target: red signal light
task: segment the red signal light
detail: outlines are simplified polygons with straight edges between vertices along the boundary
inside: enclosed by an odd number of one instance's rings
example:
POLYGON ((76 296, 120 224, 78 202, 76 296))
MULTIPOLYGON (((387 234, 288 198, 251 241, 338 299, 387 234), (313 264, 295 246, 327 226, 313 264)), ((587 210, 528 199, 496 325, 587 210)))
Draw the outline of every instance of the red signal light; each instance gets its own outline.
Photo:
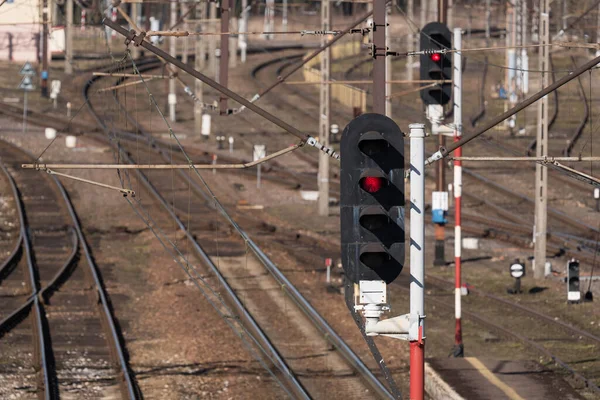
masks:
POLYGON ((362 189, 369 193, 375 193, 379 191, 385 184, 385 182, 384 178, 378 177, 364 177, 360 182, 362 189))
POLYGON ((441 59, 441 54, 439 53, 434 53, 430 55, 431 60, 435 62, 439 62, 441 59))

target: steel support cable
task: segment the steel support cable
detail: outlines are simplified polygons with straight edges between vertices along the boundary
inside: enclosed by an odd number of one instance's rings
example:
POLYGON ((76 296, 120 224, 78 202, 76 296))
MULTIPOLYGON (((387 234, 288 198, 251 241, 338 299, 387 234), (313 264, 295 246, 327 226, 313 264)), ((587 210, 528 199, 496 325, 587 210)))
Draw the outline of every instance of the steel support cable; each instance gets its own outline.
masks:
POLYGON ((347 28, 342 31, 323 46, 320 47, 303 60, 303 62, 293 68, 284 75, 277 78, 278 80, 259 93, 255 95, 252 101, 254 102, 285 81, 289 77, 322 52, 333 45, 352 30, 353 28, 367 20, 373 13, 373 11, 369 11, 357 20, 352 22, 347 28))
MULTIPOLYGON (((192 234, 188 231, 164 199, 141 171, 136 170, 141 182, 156 198, 167 212, 174 220, 176 224, 186 235, 198 255, 215 274, 241 316, 245 319, 257 335, 258 339, 236 318, 231 318, 234 314, 230 308, 226 305, 219 293, 215 292, 197 270, 188 263, 182 263, 174 252, 164 242, 160 235, 166 238, 170 245, 178 254, 181 259, 187 260, 177 247, 164 233, 149 214, 143 215, 138 207, 145 212, 144 207, 137 201, 137 206, 129 198, 125 198, 134 211, 152 232, 163 247, 189 277, 217 312, 242 341, 252 355, 273 377, 290 397, 304 399, 311 399, 308 394, 260 328, 245 308, 212 261, 196 241, 192 234), (246 334, 271 362, 276 365, 290 384, 291 389, 284 385, 279 379, 254 351, 243 335, 242 330, 246 334), (210 298, 208 291, 212 294, 228 313, 226 315, 215 301, 210 298), (240 327, 237 329, 233 321, 238 321, 240 327), (199 280, 203 284, 206 290, 200 285, 199 280)), ((119 157, 129 163, 134 163, 118 144, 115 144, 119 157)), ((102 122, 89 104, 90 111, 100 126, 106 131, 108 127, 102 122)), ((84 96, 86 96, 92 81, 84 87, 84 96)), ((119 175, 122 185, 124 185, 123 179, 119 175)))
MULTIPOLYGON (((358 357, 301 294, 262 251, 250 238, 242 228, 232 219, 216 196, 212 191, 193 163, 158 106, 147 85, 145 87, 149 94, 156 108, 168 129, 170 133, 178 144, 181 152, 189 163, 191 168, 202 183, 211 200, 224 217, 240 235, 243 240, 247 243, 249 247, 265 267, 280 283, 293 300, 297 303, 299 307, 315 324, 329 338, 331 343, 338 348, 347 361, 365 378, 375 391, 385 398, 394 398, 384 386, 377 379, 358 357)), ((139 74, 135 61, 131 59, 134 69, 139 74)), ((195 185, 194 180, 191 184, 195 185)))
POLYGON ((339 155, 333 150, 320 144, 316 139, 285 122, 274 115, 259 107, 244 98, 238 94, 221 85, 198 71, 181 62, 174 57, 144 40, 143 39, 143 34, 137 35, 133 32, 129 32, 119 25, 105 18, 102 22, 120 34, 126 37, 128 42, 132 41, 160 57, 210 86, 214 89, 248 108, 298 138, 303 142, 315 147, 335 159, 339 159, 339 155))
POLYGON ((426 160, 426 166, 436 161, 446 157, 457 148, 466 144, 523 109, 574 79, 586 71, 600 63, 600 56, 584 64, 571 73, 526 99, 500 115, 495 117, 473 132, 468 132, 459 140, 446 147, 442 147, 426 160))
POLYGON ((41 358, 41 367, 44 395, 44 400, 49 400, 55 398, 56 392, 55 378, 49 376, 51 365, 50 359, 52 358, 51 351, 48 347, 47 335, 45 335, 45 313, 39 298, 39 287, 36 279, 35 264, 33 259, 29 233, 26 226, 26 220, 20 194, 15 182, 11 175, 10 175, 2 163, 0 166, 7 175, 14 196, 21 227, 21 233, 23 240, 25 251, 34 306, 34 325, 38 331, 36 333, 38 341, 37 346, 34 342, 34 347, 39 347, 39 351, 41 358))
POLYGON ((125 382, 127 394, 130 400, 139 398, 139 389, 135 383, 125 353, 125 346, 118 333, 115 322, 115 318, 109 305, 109 301, 106 292, 99 276, 98 268, 91 255, 90 249, 83 235, 78 217, 75 211, 68 195, 60 181, 54 175, 52 177, 66 203, 67 209, 72 220, 75 231, 93 277, 96 287, 95 291, 97 292, 104 313, 108 322, 111 335, 118 358, 119 365, 121 369, 122 377, 125 382))

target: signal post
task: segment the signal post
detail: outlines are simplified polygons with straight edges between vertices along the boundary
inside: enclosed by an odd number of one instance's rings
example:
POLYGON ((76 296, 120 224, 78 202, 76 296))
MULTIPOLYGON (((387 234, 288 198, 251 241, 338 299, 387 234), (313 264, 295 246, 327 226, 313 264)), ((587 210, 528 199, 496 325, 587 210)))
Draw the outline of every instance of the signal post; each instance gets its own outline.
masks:
MULTIPOLYGON (((433 22, 424 26, 420 33, 420 80, 427 80, 441 81, 436 85, 427 87, 420 91, 421 98, 427 107, 427 117, 430 121, 432 126, 432 134, 440 134, 440 143, 444 142, 444 135, 454 135, 454 130, 443 127, 444 111, 443 106, 450 102, 452 95, 452 76, 453 72, 452 61, 452 53, 444 52, 452 49, 452 39, 451 32, 445 24, 437 22, 433 22)), ((437 166, 437 185, 434 199, 440 201, 434 201, 432 219, 435 225, 435 252, 434 265, 445 265, 444 242, 448 194, 445 190, 444 180, 444 164, 440 162, 437 166)))
POLYGON ((342 263, 347 279, 355 285, 355 310, 362 311, 365 318, 365 333, 369 336, 381 335, 409 341, 410 345, 410 398, 416 400, 424 399, 424 351, 425 347, 424 304, 424 257, 425 239, 424 220, 425 200, 424 165, 425 159, 424 146, 425 130, 422 124, 410 125, 411 204, 410 273, 410 309, 408 314, 380 320, 381 315, 388 310, 386 285, 394 281, 402 271, 405 257, 404 138, 398 126, 388 117, 378 114, 364 114, 351 121, 344 131, 341 142, 341 215, 342 263))

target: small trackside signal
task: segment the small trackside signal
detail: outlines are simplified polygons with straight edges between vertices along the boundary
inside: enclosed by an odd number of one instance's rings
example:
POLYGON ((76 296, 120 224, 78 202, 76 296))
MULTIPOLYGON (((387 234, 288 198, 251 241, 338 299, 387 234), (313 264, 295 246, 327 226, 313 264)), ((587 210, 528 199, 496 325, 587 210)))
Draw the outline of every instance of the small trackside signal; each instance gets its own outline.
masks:
POLYGON ((579 270, 579 261, 575 259, 570 259, 567 264, 567 299, 569 303, 578 303, 581 299, 580 287, 579 270))
POLYGON ((403 134, 393 120, 379 114, 363 114, 350 122, 343 132, 341 140, 341 213, 342 263, 347 278, 354 283, 367 280, 380 280, 390 283, 399 275, 403 267, 405 254, 404 207, 404 141, 403 134))
POLYGON ((452 38, 451 33, 446 25, 438 22, 433 22, 424 26, 420 33, 420 50, 424 52, 420 57, 420 80, 438 80, 446 82, 420 91, 421 97, 425 105, 445 105, 450 101, 452 94, 452 84, 451 82, 453 73, 452 52, 444 52, 452 49, 452 38))

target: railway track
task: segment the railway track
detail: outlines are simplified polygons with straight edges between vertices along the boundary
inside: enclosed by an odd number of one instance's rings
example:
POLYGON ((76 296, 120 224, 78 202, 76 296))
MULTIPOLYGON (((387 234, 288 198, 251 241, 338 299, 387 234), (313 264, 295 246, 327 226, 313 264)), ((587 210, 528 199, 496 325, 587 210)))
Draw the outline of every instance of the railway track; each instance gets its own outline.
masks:
MULTIPOLYGON (((462 167, 464 172, 475 186, 468 184, 474 190, 462 193, 475 204, 483 205, 500 218, 523 224, 524 220, 523 216, 533 215, 533 198, 518 192, 514 189, 490 179, 470 169, 462 167), (502 197, 494 196, 493 201, 489 199, 489 190, 502 197)), ((565 241, 563 236, 568 235, 591 239, 595 237, 596 228, 589 225, 563 212, 550 207, 549 212, 552 217, 549 228, 557 234, 550 237, 549 255, 565 254, 570 256, 579 258, 591 265, 593 260, 592 248, 588 246, 582 251, 581 242, 565 241)), ((488 224, 484 230, 474 228, 474 231, 487 232, 486 237, 490 236, 490 229, 496 229, 498 233, 502 233, 498 237, 513 238, 501 232, 511 235, 519 234, 518 240, 529 248, 531 244, 531 234, 520 233, 513 227, 496 224, 491 218, 475 220, 474 216, 464 218, 467 223, 481 223, 484 219, 488 224)), ((260 64, 253 69, 252 74, 256 77, 258 73, 264 69, 277 66, 278 61, 284 63, 274 71, 277 76, 281 73, 281 68, 286 68, 288 62, 293 61, 296 56, 292 56, 289 60, 283 60, 274 59, 260 64)), ((305 103, 309 101, 316 105, 315 100, 301 89, 297 88, 287 88, 302 98, 305 103)), ((318 160, 310 154, 304 153, 302 157, 316 168, 318 160)), ((479 120, 485 113, 485 100, 482 92, 483 97, 479 100, 481 107, 476 116, 479 120)), ((332 179, 330 183, 335 194, 339 192, 339 182, 332 179)), ((403 104, 402 108, 404 112, 419 112, 409 105, 403 104)), ((511 146, 494 140, 494 145, 507 148, 511 146)), ((334 175, 339 174, 339 168, 334 165, 330 167, 334 175)), ((579 189, 583 189, 579 183, 568 182, 579 189)), ((302 112, 310 116, 309 108, 304 107, 302 112)), ((282 96, 279 101, 284 102, 289 101, 282 96)), ((572 181, 572 179, 560 176, 567 181, 572 181)), ((356 65, 360 65, 364 62, 360 59, 356 65)), ((486 85, 481 84, 481 91, 486 85)), ((358 67, 354 66, 350 70, 354 70, 358 67)), ((485 67, 484 74, 488 74, 485 67)))
MULTIPOLYGON (((591 391, 598 394, 598 380, 586 376, 596 377, 599 366, 597 361, 584 357, 598 349, 599 337, 587 331, 570 325, 530 307, 507 300, 493 294, 479 290, 475 292, 482 300, 484 312, 463 311, 464 315, 475 323, 502 335, 518 341, 544 357, 551 363, 556 363, 565 371, 567 376, 572 376, 583 383, 591 391), (501 325, 483 315, 505 315, 507 306, 515 316, 507 323, 501 325), (533 318, 543 329, 536 333, 522 329, 522 320, 529 321, 533 318), (578 346, 585 346, 585 351, 578 351, 578 346), (557 337, 548 339, 555 333, 557 337)), ((485 189, 481 194, 469 192, 462 194, 473 203, 479 203, 495 213, 486 212, 487 217, 475 214, 463 215, 463 232, 479 236, 493 238, 527 247, 531 247, 531 224, 525 225, 522 215, 531 213, 532 198, 518 192, 514 189, 498 183, 478 173, 467 169, 466 173, 479 185, 483 185, 485 189), (496 219, 488 217, 495 214, 500 216, 496 219), (517 207, 514 203, 515 198, 520 203, 517 207), (494 196, 490 196, 490 190, 494 192, 494 196)), ((548 249, 553 255, 564 254, 578 258, 589 265, 593 264, 595 247, 592 240, 597 229, 562 212, 551 208, 550 213, 556 220, 552 228, 557 231, 549 237, 548 249), (587 249, 582 252, 583 243, 587 243, 587 249), (565 232, 565 225, 572 229, 565 232)), ((454 284, 428 274, 426 280, 435 282, 437 291, 442 291, 441 285, 452 288, 454 284)), ((454 308, 450 302, 436 298, 435 291, 430 302, 449 311, 454 308)), ((476 117, 482 118, 486 110, 482 107, 476 117)), ((316 159, 311 160, 316 167, 316 159)), ((452 295, 448 289, 443 291, 452 295)))
MULTIPOLYGON (((240 226, 239 222, 232 219, 211 192, 186 171, 176 173, 156 171, 137 172, 137 181, 154 200, 152 215, 159 209, 168 214, 168 219, 152 222, 158 224, 171 224, 158 229, 166 231, 175 225, 185 236, 191 247, 189 253, 201 261, 206 271, 217 279, 221 294, 260 351, 263 359, 288 393, 297 398, 320 397, 326 395, 336 398, 359 396, 392 398, 391 394, 318 313, 310 303, 240 226), (224 216, 225 222, 216 222, 215 209, 224 216), (281 318, 277 311, 286 313, 286 318, 281 318), (333 381, 329 378, 334 375, 340 378, 333 381), (208 222, 206 215, 213 215, 208 222), (282 288, 273 292, 274 287, 282 288)), ((154 159, 158 162, 170 162, 171 158, 160 145, 143 150, 144 160, 154 159)), ((130 142, 122 141, 121 159, 133 164, 140 151, 132 149, 130 142)), ((144 138, 150 138, 143 128, 129 115, 128 123, 144 138)), ((90 109, 102 129, 109 130, 91 103, 90 109)), ((90 92, 94 79, 84 89, 85 97, 90 92)), ((256 220, 251 219, 247 222, 256 226, 256 220)), ((193 278, 195 271, 188 271, 193 278)), ((153 65, 145 65, 149 70, 153 65)))
POLYGON ((11 198, 19 228, 14 248, 4 263, 0 291, 3 299, 0 303, 0 352, 2 360, 0 395, 5 398, 34 394, 47 399, 73 396, 94 397, 106 395, 130 399, 140 398, 134 378, 128 366, 127 353, 99 271, 83 233, 73 206, 66 192, 58 180, 45 174, 28 174, 18 168, 20 164, 31 159, 27 154, 2 140, 0 146, 3 180, 11 198))
MULTIPOLYGON (((501 336, 500 340, 509 345, 509 341, 515 340, 541 356, 545 365, 556 364, 559 368, 556 372, 569 380, 574 379, 578 382, 576 386, 584 385, 592 396, 600 395, 598 372, 600 371, 600 360, 588 356, 600 350, 600 337, 582 329, 538 311, 530 307, 481 290, 471 289, 475 297, 469 296, 464 300, 463 317, 488 330, 501 336), (501 321, 491 319, 489 315, 504 315, 501 321), (473 306, 476 301, 477 307, 473 306)), ((430 293, 427 301, 433 305, 453 313, 454 306, 443 297, 452 297, 454 290, 454 282, 428 274, 426 278, 428 282, 427 286, 430 293)), ((406 292, 408 285, 396 285, 401 291, 406 292)))

